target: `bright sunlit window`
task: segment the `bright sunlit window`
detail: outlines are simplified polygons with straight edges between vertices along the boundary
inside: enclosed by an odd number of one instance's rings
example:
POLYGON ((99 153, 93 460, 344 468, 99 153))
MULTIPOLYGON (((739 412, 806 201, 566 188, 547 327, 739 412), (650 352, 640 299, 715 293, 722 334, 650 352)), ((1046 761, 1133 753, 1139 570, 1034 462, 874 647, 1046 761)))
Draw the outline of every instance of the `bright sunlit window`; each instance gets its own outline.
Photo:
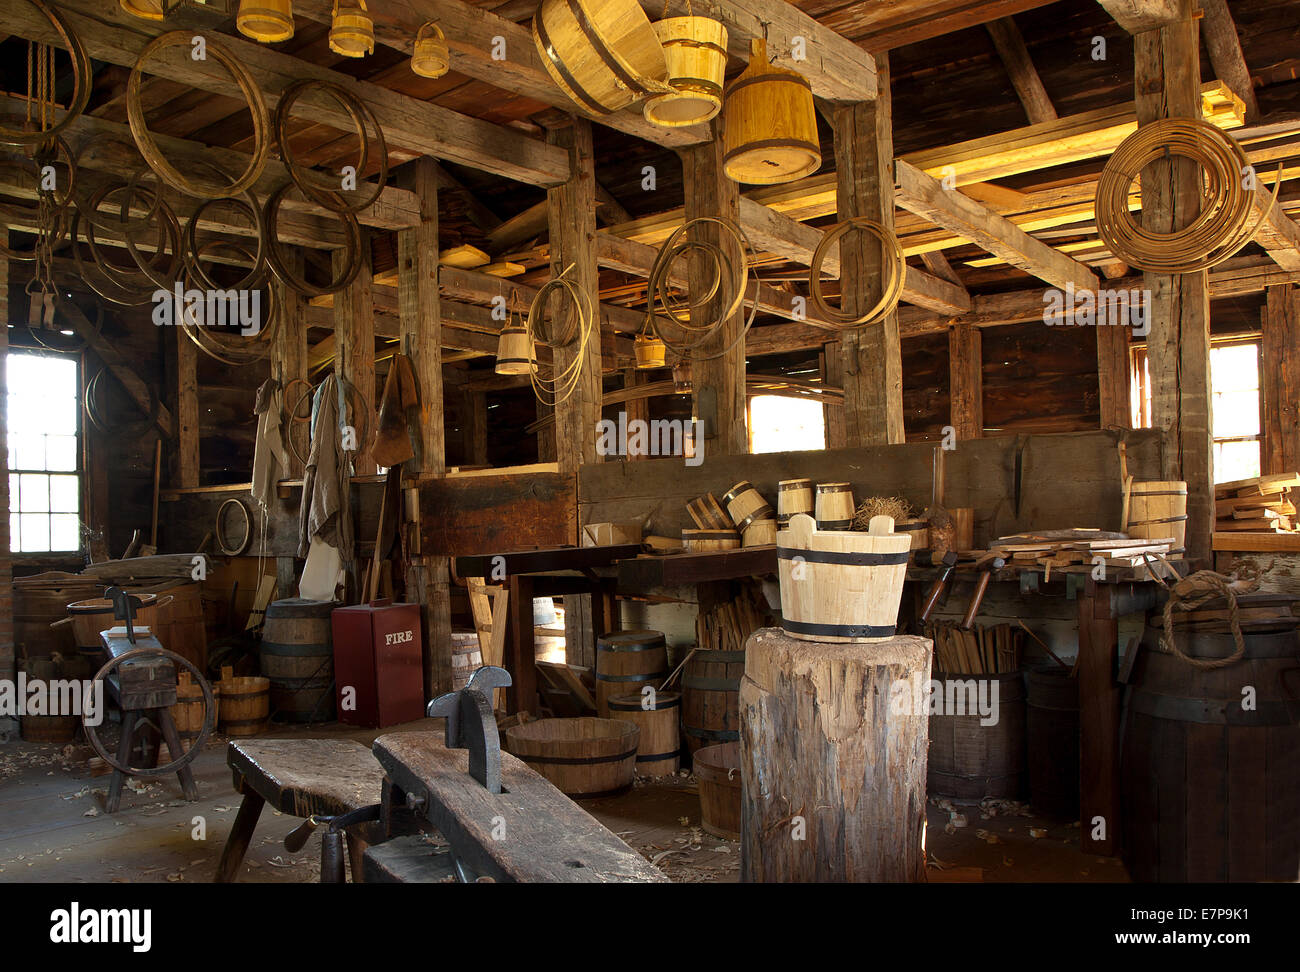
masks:
MULTIPOLYGON (((1260 346, 1256 340, 1217 344, 1211 348, 1210 355, 1214 453, 1214 476, 1216 482, 1227 482, 1259 476, 1261 470, 1259 358, 1260 346)), ((1148 359, 1145 348, 1136 348, 1134 353, 1132 409, 1134 427, 1151 427, 1151 394, 1148 359)))
POLYGON ((80 550, 80 478, 78 474, 78 366, 74 358, 12 351, 6 358, 10 532, 11 551, 25 553, 72 552, 80 550))
POLYGON ((824 406, 816 400, 767 395, 749 398, 750 453, 765 453, 824 449, 825 445, 824 406))

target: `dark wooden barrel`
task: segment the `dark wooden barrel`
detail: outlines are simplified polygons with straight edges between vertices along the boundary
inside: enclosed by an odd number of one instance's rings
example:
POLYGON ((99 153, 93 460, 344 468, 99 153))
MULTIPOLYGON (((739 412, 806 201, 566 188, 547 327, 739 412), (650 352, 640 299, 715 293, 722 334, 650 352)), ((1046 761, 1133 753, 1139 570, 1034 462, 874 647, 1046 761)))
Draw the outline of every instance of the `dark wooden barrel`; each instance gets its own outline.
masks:
POLYGON ((1040 813, 1073 821, 1079 817, 1079 700, 1077 679, 1070 677, 1069 670, 1054 664, 1028 672, 1027 713, 1027 749, 1030 804, 1040 813))
MULTIPOLYGON (((1135 663, 1125 715, 1121 772, 1124 859, 1134 880, 1149 882, 1297 881, 1300 877, 1300 646, 1294 618, 1244 623, 1245 656, 1229 666, 1206 671, 1158 648, 1158 630, 1148 626, 1135 663), (1251 694, 1254 708, 1243 706, 1251 694)), ((1175 634, 1179 648, 1196 659, 1230 658, 1236 647, 1225 622, 1181 625, 1175 634)), ((1243 611, 1252 606, 1252 595, 1239 598, 1243 611)))
POLYGON ((1024 792, 1026 753, 1025 731, 1026 717, 1025 690, 1021 672, 996 675, 950 675, 935 673, 932 678, 941 685, 945 702, 942 713, 930 715, 927 790, 931 794, 963 800, 979 801, 985 797, 1020 798, 1024 792), (984 697, 991 703, 994 684, 997 688, 996 721, 985 726, 969 692, 986 693, 984 697), (964 713, 959 715, 950 701, 963 700, 964 713))
POLYGON ((682 713, 683 731, 689 752, 693 755, 702 747, 739 740, 739 690, 745 664, 745 651, 698 650, 692 655, 685 665, 682 676, 682 713))
POLYGON ((335 717, 332 637, 330 618, 334 603, 291 598, 274 601, 267 607, 261 645, 261 673, 270 680, 270 701, 272 716, 290 722, 329 721, 335 717))
POLYGON ((635 630, 608 634, 597 639, 595 675, 597 710, 600 718, 609 718, 609 700, 614 697, 632 693, 639 693, 644 685, 660 685, 668 674, 666 641, 663 632, 648 630, 635 630))

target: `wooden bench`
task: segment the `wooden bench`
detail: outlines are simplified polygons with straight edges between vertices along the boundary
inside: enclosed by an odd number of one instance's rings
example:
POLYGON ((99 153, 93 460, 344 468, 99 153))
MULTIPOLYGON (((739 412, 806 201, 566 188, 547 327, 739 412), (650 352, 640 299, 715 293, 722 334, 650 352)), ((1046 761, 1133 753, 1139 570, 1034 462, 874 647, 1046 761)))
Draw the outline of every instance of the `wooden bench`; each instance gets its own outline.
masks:
POLYGON ((455 883, 457 879, 450 853, 446 845, 434 842, 424 835, 405 835, 365 848, 363 869, 364 883, 455 883))
MULTIPOLYGON (((312 815, 333 816, 380 802, 385 772, 365 745, 349 740, 291 739, 254 739, 229 742, 227 760, 233 772, 235 790, 244 796, 233 827, 228 837, 214 880, 220 882, 234 882, 264 805, 268 803, 282 813, 304 818, 312 815)), ((366 844, 363 836, 352 829, 346 834, 354 882, 363 873, 362 856, 366 844)))

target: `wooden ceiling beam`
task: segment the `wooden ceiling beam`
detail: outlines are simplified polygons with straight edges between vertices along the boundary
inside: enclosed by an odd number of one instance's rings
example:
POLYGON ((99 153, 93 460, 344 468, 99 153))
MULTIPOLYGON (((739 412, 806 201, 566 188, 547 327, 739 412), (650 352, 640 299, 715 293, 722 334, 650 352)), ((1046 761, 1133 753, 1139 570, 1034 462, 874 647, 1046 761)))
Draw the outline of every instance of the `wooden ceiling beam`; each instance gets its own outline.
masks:
POLYGON ((1247 124, 1253 124, 1259 119, 1259 109, 1250 72, 1246 63, 1235 24, 1225 0, 1198 0, 1203 13, 1200 34, 1207 51, 1216 76, 1227 85, 1244 103, 1247 124))
POLYGON ((1140 33, 1167 25, 1188 16, 1189 10, 1188 0, 1098 0, 1101 5, 1123 29, 1132 34, 1140 33))
POLYGON ((980 25, 987 22, 1046 5, 1054 0, 926 0, 892 0, 887 3, 851 3, 819 16, 819 20, 869 51, 878 53, 980 25))
POLYGON ((1012 17, 986 22, 985 27, 1009 76, 1031 124, 1055 121, 1058 115, 1034 65, 1021 33, 1012 17))

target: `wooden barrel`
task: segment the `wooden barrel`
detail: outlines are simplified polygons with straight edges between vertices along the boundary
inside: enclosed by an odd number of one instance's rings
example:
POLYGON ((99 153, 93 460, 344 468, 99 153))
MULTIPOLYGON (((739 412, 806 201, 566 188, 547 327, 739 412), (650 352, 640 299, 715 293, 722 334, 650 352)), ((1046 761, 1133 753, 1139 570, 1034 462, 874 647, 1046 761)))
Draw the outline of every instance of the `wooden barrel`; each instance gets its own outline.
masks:
POLYGON ((870 532, 826 531, 815 528, 812 518, 800 513, 792 518, 787 529, 779 532, 777 550, 784 630, 793 637, 814 641, 868 642, 894 636, 911 543, 909 535, 891 532, 892 520, 884 515, 872 518, 870 532))
POLYGON ((814 101, 809 82, 798 72, 768 64, 765 40, 754 38, 749 66, 727 87, 724 97, 725 117, 725 142, 724 169, 728 177, 738 182, 757 184, 775 184, 793 181, 816 172, 822 163, 814 101))
MULTIPOLYGON (((67 743, 74 739, 80 720, 79 715, 37 715, 23 714, 18 721, 21 738, 28 742, 67 743)), ((56 661, 45 658, 31 658, 26 661, 26 671, 28 680, 40 680, 46 683, 71 677, 56 661)))
POLYGON ((855 512, 855 505, 850 484, 841 482, 821 483, 816 486, 815 515, 817 529, 825 531, 847 531, 851 530, 855 512))
POLYGON ((272 712, 288 722, 328 721, 334 718, 335 706, 331 612, 335 603, 295 598, 273 601, 266 609, 261 645, 261 671, 271 681, 270 697, 272 712))
POLYGON ((637 693, 612 697, 608 702, 610 718, 632 722, 640 729, 635 771, 644 776, 662 776, 674 773, 680 768, 680 742, 679 723, 681 707, 681 694, 676 692, 657 692, 650 698, 637 693))
POLYGON ((466 686, 473 673, 483 666, 480 641, 476 631, 459 629, 451 632, 451 657, 453 681, 453 689, 458 690, 466 686))
MULTIPOLYGON (((202 727, 204 715, 204 700, 202 688, 194 682, 190 673, 186 671, 178 672, 177 701, 169 710, 182 742, 191 745, 198 737, 202 727)), ((213 728, 220 723, 220 698, 214 686, 214 702, 218 705, 213 714, 213 728)))
POLYGON ((498 342, 495 370, 496 374, 511 375, 529 374, 536 370, 534 346, 523 327, 507 326, 500 334, 498 342))
POLYGON ((896 521, 894 528, 896 532, 908 534, 911 538, 911 550, 926 549, 929 545, 929 521, 921 518, 911 518, 896 521))
POLYGON ((1029 671, 1027 698, 1027 762, 1030 803, 1037 812, 1071 821, 1077 820, 1079 811, 1079 751, 1080 729, 1078 681, 1070 676, 1069 670, 1053 664, 1029 671))
POLYGON ((259 676, 234 677, 232 667, 223 667, 221 680, 213 689, 220 697, 219 725, 221 732, 234 737, 254 736, 266 731, 269 724, 271 683, 268 678, 259 676))
POLYGON ((1187 486, 1185 481, 1138 481, 1131 484, 1126 532, 1133 538, 1150 539, 1174 538, 1173 550, 1178 551, 1184 550, 1187 515, 1187 486))
POLYGON ((742 536, 742 547, 749 547, 775 544, 777 532, 777 522, 773 517, 754 521, 744 529, 742 536))
POLYGON ((682 672, 682 727, 688 749, 693 755, 703 747, 724 742, 736 742, 739 738, 739 689, 745 666, 745 651, 696 650, 688 659, 682 672))
POLYGON ((741 481, 732 486, 723 497, 723 502, 726 506, 727 511, 737 530, 743 533, 755 521, 763 519, 774 519, 774 510, 751 483, 747 481, 741 481))
POLYGON ((663 47, 671 93, 654 96, 643 106, 646 120, 663 127, 680 127, 706 122, 714 117, 721 109, 724 76, 727 62, 727 31, 720 22, 705 17, 685 16, 663 19, 653 24, 654 31, 663 47))
POLYGON ((741 535, 734 530, 683 529, 682 533, 683 547, 688 552, 698 552, 740 548, 741 544, 741 535))
POLYGON ((741 818, 742 790, 740 745, 737 741, 703 747, 694 755, 693 770, 697 780, 701 809, 701 826, 708 834, 736 841, 741 838, 741 818))
POLYGON ((294 33, 294 24, 290 0, 262 0, 258 3, 240 2, 236 19, 236 26, 240 33, 262 43, 280 42, 292 38, 294 33))
POLYGON ((983 676, 936 673, 932 677, 943 692, 943 712, 929 716, 929 745, 927 787, 929 793, 977 803, 985 797, 1020 798, 1024 790, 1026 754, 1026 709, 1024 684, 1020 672, 983 676), (991 724, 983 726, 979 706, 981 698, 989 703, 991 724))
POLYGON ((600 718, 608 718, 608 699, 634 692, 639 693, 645 685, 659 685, 668 675, 666 640, 662 632, 646 630, 634 630, 608 634, 597 639, 595 674, 597 711, 600 718))
POLYGON ((640 731, 632 722, 604 718, 581 717, 562 719, 543 719, 507 729, 506 740, 509 752, 526 763, 567 795, 574 797, 595 797, 623 791, 633 783, 640 731))
POLYGON ((641 6, 634 0, 542 0, 532 19, 532 34, 542 62, 554 81, 575 103, 587 110, 602 114, 615 112, 650 94, 669 93, 667 64, 662 46, 641 6))
POLYGON ((13 585, 13 638, 17 657, 50 657, 56 653, 67 656, 75 652, 77 648, 67 613, 67 606, 69 602, 102 594, 104 585, 77 575, 69 575, 62 572, 48 572, 24 578, 16 578, 13 585), (59 621, 66 622, 53 627, 59 621))
MULTIPOLYGON (((1158 630, 1147 628, 1130 679, 1121 764, 1123 852, 1132 879, 1144 882, 1217 882, 1298 881, 1300 870, 1300 650, 1295 618, 1243 623, 1245 657, 1228 666, 1206 670, 1158 647, 1158 630)), ((1235 641, 1225 622, 1185 626, 1174 633, 1178 649, 1200 661, 1223 660, 1235 654, 1235 641)), ((1238 598, 1243 609, 1252 605, 1252 595, 1238 598)))
POLYGON ((776 517, 779 527, 784 528, 792 515, 799 513, 814 514, 814 496, 812 479, 792 479, 778 482, 777 513, 776 517))

